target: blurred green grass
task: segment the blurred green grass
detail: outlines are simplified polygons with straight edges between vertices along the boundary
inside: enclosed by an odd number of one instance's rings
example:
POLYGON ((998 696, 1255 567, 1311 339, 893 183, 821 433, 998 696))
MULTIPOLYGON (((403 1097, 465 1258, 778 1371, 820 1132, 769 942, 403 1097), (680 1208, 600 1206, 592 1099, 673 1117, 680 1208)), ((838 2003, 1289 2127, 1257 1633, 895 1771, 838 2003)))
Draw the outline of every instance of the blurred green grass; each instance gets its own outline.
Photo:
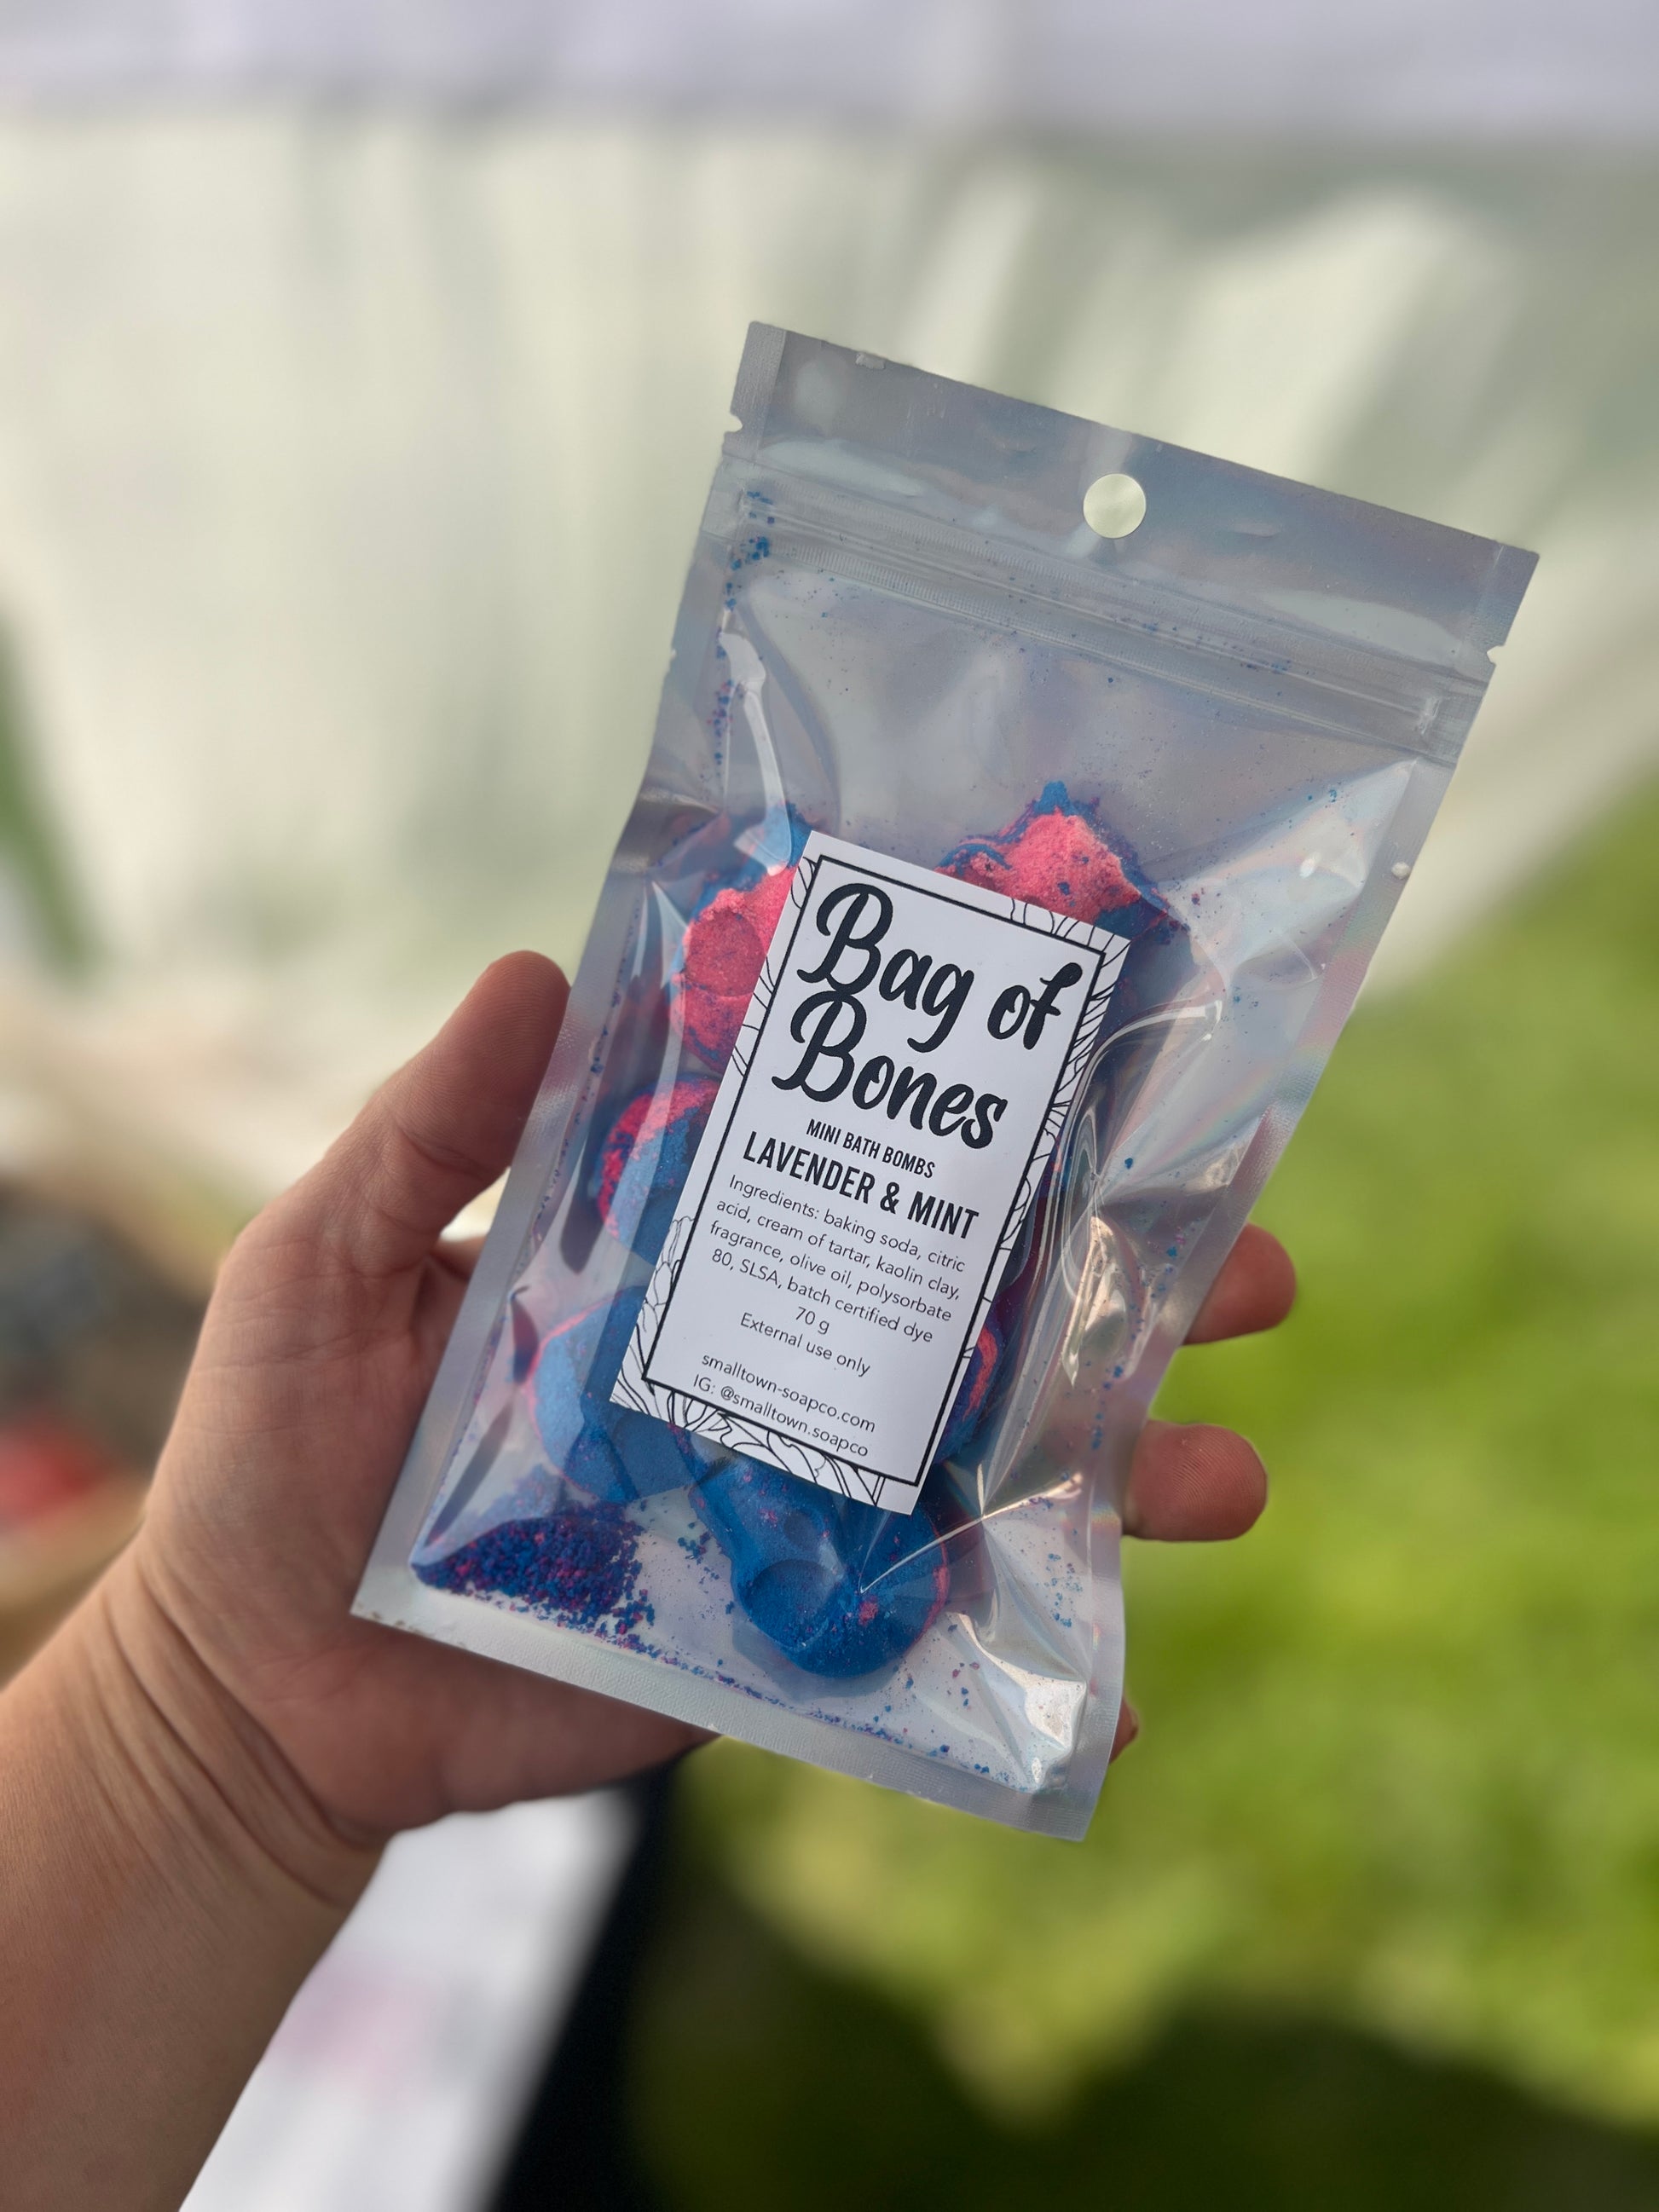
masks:
POLYGON ((714 1869, 683 1860, 632 1997, 623 2110, 629 2164, 639 2172, 638 2199, 669 2212, 726 2212, 732 2206, 777 2205, 796 2212, 840 2212, 850 2198, 875 2212, 945 2202, 963 2212, 1049 2202, 1204 2212, 1218 2203, 1244 2212, 1395 2212, 1404 2203, 1421 2212, 1647 2212, 1659 2198, 1659 2142, 1651 2135, 1593 2121, 1525 2094, 1485 2069, 1432 2060, 1316 2019, 1244 2010, 1177 2019, 1131 2063, 1082 2084, 1062 2112, 1012 2122, 970 2098, 910 2015, 854 1978, 811 1966, 731 1894, 714 1869))
POLYGON ((688 1793, 702 1850, 804 1972, 833 1972, 911 2024, 969 2099, 1009 2126, 1059 2110, 1103 2068, 1123 2067, 1194 2008, 1266 2008, 1401 2043, 1605 2114, 1659 2115, 1659 793, 1645 793, 1407 995, 1361 1008, 1259 1213, 1295 1250, 1304 1287, 1297 1315, 1276 1336, 1182 1355, 1159 1410, 1238 1425, 1260 1443, 1275 1478, 1271 1512, 1248 1541, 1212 1550, 1137 1548, 1127 1566, 1131 1689, 1146 1724, 1081 1847, 1028 1838, 732 1746, 692 1765, 688 1793))

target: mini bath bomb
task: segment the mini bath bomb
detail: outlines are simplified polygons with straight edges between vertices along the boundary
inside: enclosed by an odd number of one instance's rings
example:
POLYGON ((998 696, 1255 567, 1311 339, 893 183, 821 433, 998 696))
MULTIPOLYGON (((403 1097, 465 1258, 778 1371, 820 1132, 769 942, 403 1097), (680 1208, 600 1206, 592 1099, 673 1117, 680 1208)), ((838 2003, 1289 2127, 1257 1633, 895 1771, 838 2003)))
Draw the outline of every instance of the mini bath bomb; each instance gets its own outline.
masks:
POLYGON ((1000 832, 961 844, 943 863, 943 871, 965 882, 1129 935, 1137 934, 1158 917, 1160 910, 1128 872, 1124 861, 1100 831, 1091 807, 1073 802, 1064 783, 1050 782, 1022 815, 1000 832))
POLYGON ((621 1111, 601 1147, 590 1176, 589 1192, 599 1217, 610 1231, 648 1259, 653 1259, 666 1231, 719 1085, 712 1077, 681 1076, 665 1093, 643 1090, 621 1111))
POLYGON ((720 1067, 729 1059, 775 930, 787 901, 795 871, 793 865, 772 870, 746 886, 727 886, 715 892, 692 919, 686 929, 681 969, 676 982, 675 1010, 686 1040, 710 1066, 720 1067))
POLYGON ((988 1318, 976 1340, 965 1378, 940 1439, 937 1457, 946 1460, 958 1456, 971 1442, 986 1413, 1003 1348, 1001 1336, 993 1318, 988 1318))
POLYGON ((946 1600, 951 1576, 944 1543, 924 1504, 909 1516, 886 1512, 741 1457, 704 1479, 692 1492, 693 1502, 730 1563, 733 1599, 762 1636, 797 1668, 823 1678, 848 1680, 896 1664, 932 1626, 946 1600))
POLYGON ((542 1445, 554 1470, 595 1499, 614 1504, 688 1486, 702 1469, 684 1433, 656 1418, 611 1403, 609 1395, 637 1319, 643 1292, 636 1289, 586 1310, 548 1334, 524 1384, 542 1445))

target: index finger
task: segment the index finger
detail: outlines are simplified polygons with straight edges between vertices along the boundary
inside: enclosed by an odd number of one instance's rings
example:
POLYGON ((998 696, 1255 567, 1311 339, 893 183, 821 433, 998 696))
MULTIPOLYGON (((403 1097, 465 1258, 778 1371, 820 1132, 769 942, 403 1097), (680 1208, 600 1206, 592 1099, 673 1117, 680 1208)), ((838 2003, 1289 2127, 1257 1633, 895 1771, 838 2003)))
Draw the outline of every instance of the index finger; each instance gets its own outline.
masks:
POLYGON ((1279 1241, 1265 1230, 1250 1224, 1243 1229, 1202 1304, 1185 1339, 1188 1344, 1201 1344, 1259 1332, 1279 1325, 1291 1311, 1297 1292, 1294 1265, 1279 1241))
POLYGON ((522 951, 493 963, 430 1043, 385 1083, 348 1130, 288 1199, 290 1212, 305 1211, 362 1276, 391 1276, 421 1262, 460 1208, 493 1182, 511 1158, 559 1030, 568 993, 565 979, 551 961, 522 951))

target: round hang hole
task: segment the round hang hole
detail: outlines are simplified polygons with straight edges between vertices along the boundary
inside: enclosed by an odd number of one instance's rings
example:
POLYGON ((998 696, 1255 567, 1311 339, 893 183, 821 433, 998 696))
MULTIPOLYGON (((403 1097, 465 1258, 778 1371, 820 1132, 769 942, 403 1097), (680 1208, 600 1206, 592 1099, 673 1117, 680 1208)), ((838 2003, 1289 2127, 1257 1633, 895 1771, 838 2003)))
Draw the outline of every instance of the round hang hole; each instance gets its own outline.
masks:
POLYGON ((1115 472, 1097 477, 1088 486, 1083 499, 1083 517, 1089 528, 1101 538, 1116 539, 1129 536, 1140 526, 1148 507, 1145 492, 1139 482, 1127 474, 1115 472))

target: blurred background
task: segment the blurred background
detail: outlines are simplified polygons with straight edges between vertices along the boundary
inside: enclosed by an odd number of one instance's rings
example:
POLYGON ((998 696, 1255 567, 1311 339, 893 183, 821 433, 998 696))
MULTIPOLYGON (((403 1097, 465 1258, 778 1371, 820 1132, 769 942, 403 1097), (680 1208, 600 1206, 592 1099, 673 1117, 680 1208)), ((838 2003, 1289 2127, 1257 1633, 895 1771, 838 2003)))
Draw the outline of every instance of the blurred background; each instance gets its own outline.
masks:
POLYGON ((1537 549, 1544 557, 1457 781, 1347 1036, 1260 1214, 1297 1252, 1304 1302, 1276 1338, 1182 1355, 1164 1410, 1243 1426, 1273 1467, 1273 1510, 1243 1546, 1129 1562, 1130 1684, 1146 1724, 1082 1847, 1023 1838, 732 1746, 700 1757, 666 1790, 455 1824, 404 1843, 283 2028, 191 2201, 192 2212, 458 2212, 493 2205, 1002 2204, 1047 2197, 1144 2206, 1615 2208, 1659 2205, 1659 15, 1642 0, 0 0, 0 1666, 14 1664, 132 1524, 218 1254, 240 1222, 307 1163, 494 952, 527 942, 573 963, 647 748, 673 614, 747 321, 763 318, 1537 549))

